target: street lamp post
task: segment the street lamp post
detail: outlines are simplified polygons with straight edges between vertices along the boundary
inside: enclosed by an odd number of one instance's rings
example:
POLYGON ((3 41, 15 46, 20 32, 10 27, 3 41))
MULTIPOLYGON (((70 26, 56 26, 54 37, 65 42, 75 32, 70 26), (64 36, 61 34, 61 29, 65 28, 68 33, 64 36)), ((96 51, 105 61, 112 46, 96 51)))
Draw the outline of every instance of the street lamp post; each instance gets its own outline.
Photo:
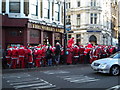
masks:
POLYGON ((66 55, 66 49, 67 43, 67 39, 66 26, 66 4, 65 0, 64 1, 64 55, 66 55))

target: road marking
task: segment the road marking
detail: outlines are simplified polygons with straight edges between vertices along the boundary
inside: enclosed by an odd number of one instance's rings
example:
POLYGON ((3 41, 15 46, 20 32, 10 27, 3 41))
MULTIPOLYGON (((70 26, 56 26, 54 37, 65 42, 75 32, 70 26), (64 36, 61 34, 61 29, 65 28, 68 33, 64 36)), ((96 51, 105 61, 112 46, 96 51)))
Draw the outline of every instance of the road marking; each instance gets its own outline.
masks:
POLYGON ((58 70, 52 70, 50 71, 46 71, 43 73, 48 74, 59 74, 70 73, 68 71, 58 70))
POLYGON ((28 78, 24 79, 22 78, 20 79, 15 79, 14 81, 12 80, 7 80, 7 82, 13 83, 24 82, 28 81, 31 82, 29 81, 39 80, 39 78, 28 78))
POLYGON ((24 85, 12 86, 15 87, 16 89, 29 87, 42 85, 47 85, 49 83, 36 83, 34 84, 24 85))
POLYGON ((8 76, 7 78, 7 75, 3 77, 7 80, 7 81, 9 84, 10 85, 14 88, 17 89, 24 89, 24 88, 29 90, 30 89, 36 89, 38 88, 43 89, 41 88, 45 89, 43 88, 47 89, 46 88, 48 89, 52 89, 56 88, 56 85, 54 85, 42 79, 34 77, 28 74, 20 75, 22 74, 18 75, 15 76, 15 74, 11 74, 14 76, 8 76))
MULTIPOLYGON (((11 85, 18 85, 23 84, 27 84, 28 82, 26 80, 26 82, 14 83, 9 84, 11 85)), ((43 81, 38 80, 40 81, 33 81, 28 83, 35 83, 39 82, 39 83, 43 81)))
POLYGON ((49 85, 47 86, 33 87, 32 89, 36 89, 45 88, 52 88, 57 86, 55 85, 49 85))
POLYGON ((91 82, 100 80, 101 79, 96 79, 92 77, 90 77, 83 75, 73 75, 69 76, 59 76, 57 77, 63 78, 63 79, 72 83, 80 83, 91 82))
POLYGON ((120 85, 115 85, 117 86, 114 86, 110 88, 109 88, 105 90, 120 90, 120 85))

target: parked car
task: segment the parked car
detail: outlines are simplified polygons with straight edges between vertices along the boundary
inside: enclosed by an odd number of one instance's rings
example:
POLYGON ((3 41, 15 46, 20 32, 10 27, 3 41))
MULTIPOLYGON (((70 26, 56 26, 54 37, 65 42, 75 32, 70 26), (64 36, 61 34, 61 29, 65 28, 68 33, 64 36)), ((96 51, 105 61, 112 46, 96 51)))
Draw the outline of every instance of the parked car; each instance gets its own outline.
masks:
POLYGON ((107 58, 100 59, 92 62, 91 66, 94 71, 102 73, 108 73, 115 76, 120 74, 120 51, 116 53, 107 58))

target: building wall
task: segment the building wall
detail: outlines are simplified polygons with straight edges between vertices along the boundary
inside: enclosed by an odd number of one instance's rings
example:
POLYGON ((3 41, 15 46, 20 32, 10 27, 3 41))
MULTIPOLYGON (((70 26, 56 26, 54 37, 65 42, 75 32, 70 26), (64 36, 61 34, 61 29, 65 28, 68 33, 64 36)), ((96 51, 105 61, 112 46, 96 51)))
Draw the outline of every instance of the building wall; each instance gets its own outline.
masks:
POLYGON ((14 44, 22 44, 26 46, 29 44, 33 45, 44 44, 44 36, 47 35, 47 39, 50 45, 55 45, 58 40, 62 45, 63 43, 63 37, 62 39, 63 33, 63 25, 61 19, 63 19, 59 16, 63 16, 61 8, 62 8, 62 3, 58 2, 55 0, 49 0, 49 1, 50 4, 48 9, 50 13, 48 18, 44 17, 47 16, 45 12, 44 8, 47 8, 46 3, 48 0, 18 0, 20 1, 16 0, 14 1, 17 2, 17 4, 15 4, 14 2, 10 2, 10 0, 6 0, 5 2, 0 1, 0 15, 1 13, 3 18, 2 23, 3 28, 2 30, 3 44, 3 48, 6 48, 6 46, 13 43, 14 44), (54 37, 56 37, 55 33, 58 33, 59 39, 59 40, 54 37), (16 33, 21 33, 22 31, 22 36, 17 36, 16 33), (59 5, 59 9, 55 10, 56 7, 57 9, 57 5, 59 5), (13 12, 17 9, 15 8, 18 8, 20 9, 16 11, 18 12, 13 12), (59 17, 58 21, 57 19, 56 21, 55 17, 59 17), (60 14, 55 14, 55 12, 57 12, 60 14), (18 7, 18 5, 19 3, 20 7, 18 7), (10 35, 14 34, 13 35, 13 36, 10 35), (13 3, 14 3, 14 4, 10 4, 13 3), (12 6, 12 10, 11 8, 12 6))
MULTIPOLYGON (((71 8, 67 9, 67 15, 70 15, 71 17, 71 30, 74 32, 73 35, 75 38, 75 43, 76 41, 76 34, 81 34, 82 39, 81 37, 80 40, 81 38, 81 44, 85 45, 85 44, 89 42, 89 39, 90 35, 94 34, 97 38, 98 42, 97 40, 98 44, 112 45, 111 44, 111 5, 110 7, 111 0, 95 0, 96 2, 96 6, 91 6, 91 0, 71 0, 71 8), (91 24, 91 13, 97 13, 97 24, 91 24), (77 22, 77 14, 78 14, 82 15, 80 17, 80 24, 78 27, 77 22), (77 2, 80 1, 80 7, 77 7, 77 2), (92 33, 90 32, 86 32, 88 31, 92 31, 92 33), (103 35, 107 37, 103 38, 103 35), (99 30, 100 32, 98 35, 99 30)), ((72 33, 68 33, 68 35, 70 34, 72 33)))

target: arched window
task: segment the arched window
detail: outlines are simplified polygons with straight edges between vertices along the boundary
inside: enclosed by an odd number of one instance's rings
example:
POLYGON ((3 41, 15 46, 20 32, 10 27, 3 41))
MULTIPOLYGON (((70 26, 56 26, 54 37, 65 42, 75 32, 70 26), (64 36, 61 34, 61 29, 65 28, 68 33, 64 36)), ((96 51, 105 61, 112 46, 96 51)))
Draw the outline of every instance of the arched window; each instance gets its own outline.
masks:
POLYGON ((89 39, 89 42, 97 42, 97 39, 95 35, 91 35, 89 39))

